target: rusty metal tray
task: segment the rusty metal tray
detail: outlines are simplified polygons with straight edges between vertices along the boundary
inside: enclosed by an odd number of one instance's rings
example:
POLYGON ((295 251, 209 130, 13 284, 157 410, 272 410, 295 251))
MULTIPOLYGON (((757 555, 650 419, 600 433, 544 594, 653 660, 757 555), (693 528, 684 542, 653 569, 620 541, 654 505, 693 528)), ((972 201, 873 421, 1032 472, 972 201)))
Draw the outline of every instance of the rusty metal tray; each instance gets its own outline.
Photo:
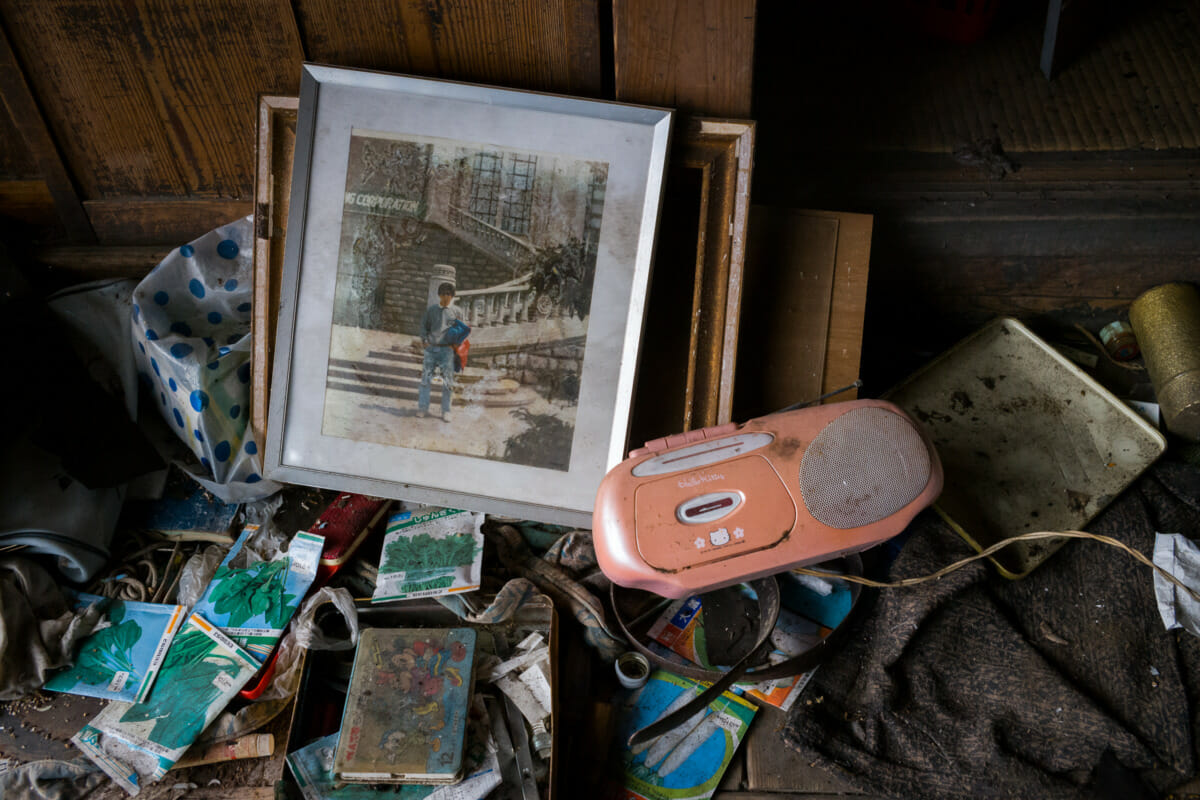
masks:
MULTIPOLYGON (((886 398, 906 410, 928 430, 945 467, 945 488, 934 508, 978 551, 1008 537, 1032 531, 1080 530, 1159 456, 1166 447, 1165 437, 1115 396, 1014 318, 1000 317, 972 334, 886 394, 886 398)), ((990 558, 1003 576, 1021 578, 1066 543, 1066 538, 1013 543, 990 558)))

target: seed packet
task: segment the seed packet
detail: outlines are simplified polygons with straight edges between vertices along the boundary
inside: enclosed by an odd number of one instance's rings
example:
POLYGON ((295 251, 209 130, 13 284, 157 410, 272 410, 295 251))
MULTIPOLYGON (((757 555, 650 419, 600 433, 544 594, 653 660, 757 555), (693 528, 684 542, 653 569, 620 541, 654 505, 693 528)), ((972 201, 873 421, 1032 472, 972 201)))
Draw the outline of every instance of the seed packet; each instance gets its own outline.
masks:
POLYGON ((413 510, 393 514, 388 523, 383 544, 378 576, 372 602, 381 602, 422 597, 429 597, 476 590, 480 584, 483 543, 481 528, 485 515, 456 509, 420 506, 413 510))
POLYGON ((261 663, 269 656, 314 580, 324 545, 324 537, 308 532, 296 533, 286 552, 277 552, 272 558, 247 564, 247 557, 242 552, 249 538, 258 530, 257 526, 247 525, 216 571, 192 612, 210 621, 252 654, 261 663))
POLYGON ((82 643, 73 665, 58 672, 47 681, 43 688, 53 691, 131 702, 143 700, 149 692, 170 644, 185 616, 185 609, 181 606, 109 599, 80 592, 76 597, 76 608, 85 608, 94 603, 101 603, 105 609, 100 623, 82 643))
POLYGON ((756 706, 729 692, 725 692, 682 724, 649 741, 631 747, 626 743, 633 733, 680 708, 703 691, 706 685, 657 669, 645 685, 629 694, 618 708, 617 758, 623 772, 619 787, 609 791, 607 797, 625 800, 701 800, 712 796, 756 713, 756 706))
POLYGON ((259 668, 256 660, 207 621, 193 613, 186 621, 169 648, 154 686, 146 700, 138 703, 112 702, 71 740, 85 755, 131 794, 137 794, 142 784, 159 781, 259 668))

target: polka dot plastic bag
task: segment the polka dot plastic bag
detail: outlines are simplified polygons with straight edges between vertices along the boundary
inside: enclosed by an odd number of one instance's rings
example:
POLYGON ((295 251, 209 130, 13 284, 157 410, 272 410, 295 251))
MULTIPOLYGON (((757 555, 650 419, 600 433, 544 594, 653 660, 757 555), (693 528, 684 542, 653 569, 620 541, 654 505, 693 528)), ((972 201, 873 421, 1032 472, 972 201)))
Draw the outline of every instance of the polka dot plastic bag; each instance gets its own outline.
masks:
POLYGON ((170 427, 198 458, 200 467, 181 465, 199 482, 227 503, 258 499, 274 493, 281 487, 262 478, 260 445, 248 423, 250 395, 250 330, 252 287, 252 216, 216 229, 190 243, 173 250, 134 289, 132 319, 135 358, 143 381, 151 388, 157 408, 170 427))

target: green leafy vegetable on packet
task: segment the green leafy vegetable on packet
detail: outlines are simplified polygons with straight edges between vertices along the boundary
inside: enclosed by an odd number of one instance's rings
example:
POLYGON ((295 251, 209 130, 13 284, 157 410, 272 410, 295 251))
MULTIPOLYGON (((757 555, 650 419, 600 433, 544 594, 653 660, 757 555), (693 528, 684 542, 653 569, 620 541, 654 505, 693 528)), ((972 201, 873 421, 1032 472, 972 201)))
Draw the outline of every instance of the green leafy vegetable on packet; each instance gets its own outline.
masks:
POLYGON ((414 571, 441 568, 450 568, 465 564, 469 564, 474 560, 477 549, 475 538, 470 534, 458 534, 437 538, 428 534, 419 534, 409 537, 401 537, 387 543, 384 553, 384 559, 381 571, 398 571, 405 570, 414 571))
POLYGON ((216 572, 213 579, 209 599, 215 612, 223 617, 225 627, 238 627, 259 616, 264 616, 268 624, 275 628, 283 628, 291 616, 291 605, 296 598, 293 594, 286 593, 286 580, 291 559, 283 558, 278 560, 264 561, 243 569, 221 566, 216 572))

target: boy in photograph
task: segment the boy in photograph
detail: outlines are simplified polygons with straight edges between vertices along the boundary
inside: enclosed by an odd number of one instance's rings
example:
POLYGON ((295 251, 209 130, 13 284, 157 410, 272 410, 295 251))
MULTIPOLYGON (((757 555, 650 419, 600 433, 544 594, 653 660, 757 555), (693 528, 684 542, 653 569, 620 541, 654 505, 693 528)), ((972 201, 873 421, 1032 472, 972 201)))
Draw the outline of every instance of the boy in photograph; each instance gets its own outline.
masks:
POLYGON ((452 345, 443 341, 447 330, 457 321, 462 321, 462 310, 452 304, 456 289, 450 282, 444 282, 438 288, 438 303, 429 306, 422 320, 421 329, 421 339, 424 346, 422 374, 418 396, 418 414, 427 417, 430 400, 431 384, 435 370, 440 370, 442 376, 441 419, 449 422, 452 396, 455 383, 454 350, 452 345))

